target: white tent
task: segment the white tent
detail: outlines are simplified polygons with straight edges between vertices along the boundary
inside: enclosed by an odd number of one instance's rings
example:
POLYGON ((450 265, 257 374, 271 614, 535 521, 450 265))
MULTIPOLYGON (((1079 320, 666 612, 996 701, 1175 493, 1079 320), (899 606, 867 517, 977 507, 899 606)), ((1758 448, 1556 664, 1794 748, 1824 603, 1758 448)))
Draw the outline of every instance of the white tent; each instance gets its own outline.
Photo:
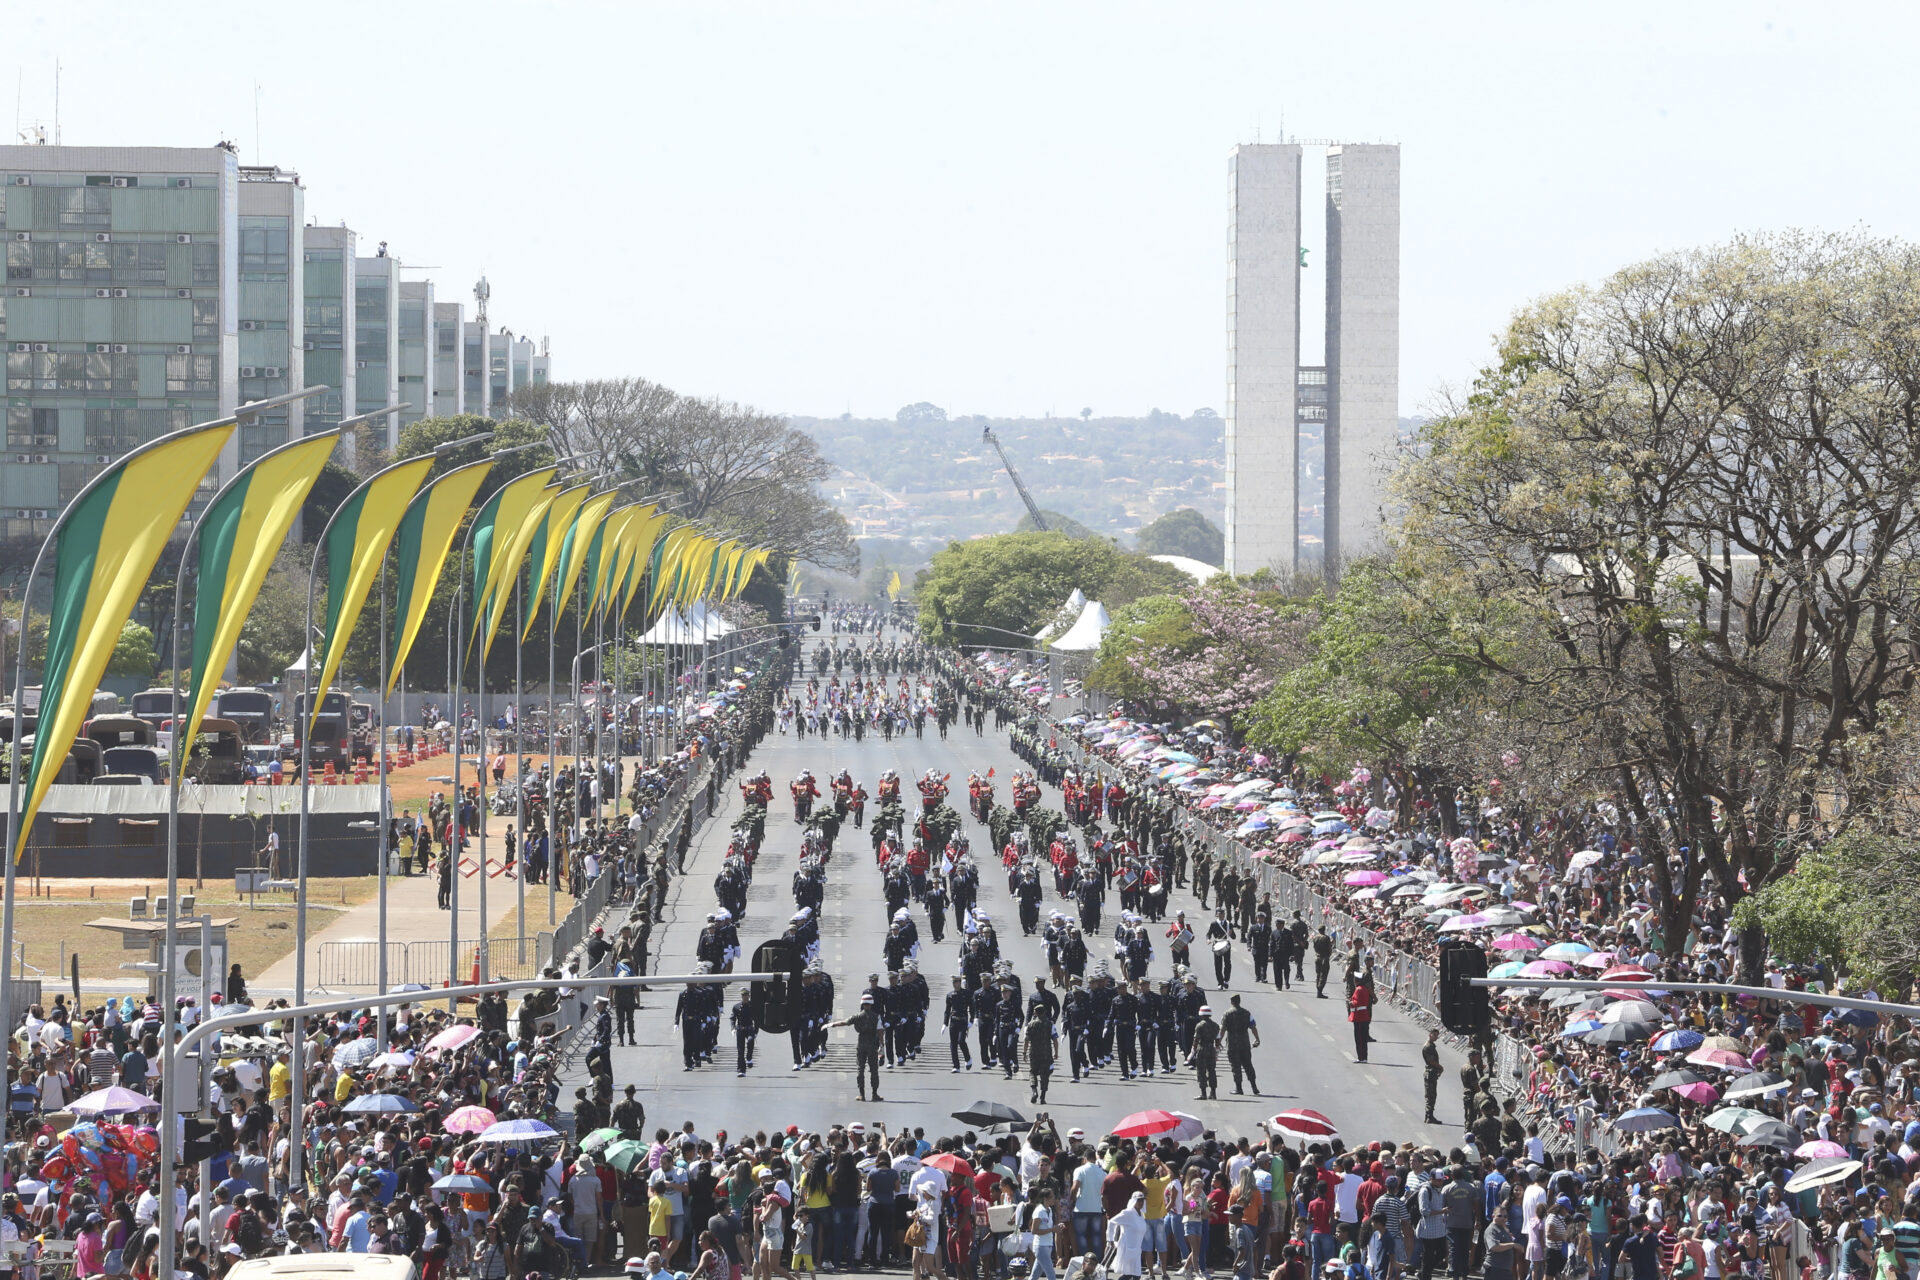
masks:
POLYGON ((668 611, 638 642, 650 645, 686 644, 703 645, 729 633, 736 628, 715 613, 703 602, 696 602, 688 611, 668 611))
MULTIPOLYGON (((1082 590, 1076 587, 1068 598, 1056 612, 1056 619, 1063 615, 1076 617, 1084 610, 1087 600, 1082 590)), ((1059 629, 1057 622, 1050 622, 1034 636, 1035 641, 1045 644, 1059 629)))
POLYGON ((1057 652, 1090 652, 1098 649, 1103 635, 1110 625, 1110 616, 1102 604, 1096 601, 1086 603, 1078 619, 1058 640, 1053 641, 1050 647, 1057 652))

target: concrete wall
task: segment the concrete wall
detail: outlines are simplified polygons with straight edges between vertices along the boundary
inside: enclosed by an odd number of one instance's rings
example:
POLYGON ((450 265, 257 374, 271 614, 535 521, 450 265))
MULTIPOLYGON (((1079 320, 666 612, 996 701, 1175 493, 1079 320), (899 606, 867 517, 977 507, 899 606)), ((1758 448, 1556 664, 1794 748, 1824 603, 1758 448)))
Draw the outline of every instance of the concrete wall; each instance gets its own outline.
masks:
POLYGON ((1296 566, 1298 493, 1296 383, 1298 360, 1301 147, 1293 144, 1238 145, 1230 157, 1230 202, 1227 340, 1228 379, 1225 421, 1226 471, 1226 567, 1229 572, 1250 573, 1269 566, 1291 573, 1296 566))
POLYGON ((1329 405, 1326 438, 1326 567, 1332 575, 1344 560, 1379 550, 1384 540, 1385 481, 1393 467, 1398 427, 1400 200, 1399 147, 1394 145, 1345 145, 1329 151, 1327 207, 1327 354, 1329 405))

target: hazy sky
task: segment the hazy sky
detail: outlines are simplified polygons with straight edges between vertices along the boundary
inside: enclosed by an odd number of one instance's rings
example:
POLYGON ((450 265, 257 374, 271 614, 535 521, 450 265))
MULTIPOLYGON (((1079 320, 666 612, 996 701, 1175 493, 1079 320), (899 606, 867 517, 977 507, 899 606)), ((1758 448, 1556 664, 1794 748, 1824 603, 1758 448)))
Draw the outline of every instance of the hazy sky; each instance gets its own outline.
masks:
POLYGON ((53 118, 53 61, 63 64, 60 127, 67 144, 240 145, 241 156, 299 169, 313 217, 350 224, 464 299, 482 269, 492 281, 495 322, 553 339, 558 377, 642 374, 688 392, 729 396, 787 412, 883 416, 923 398, 957 413, 1126 413, 1223 405, 1227 152, 1236 141, 1332 138, 1403 145, 1402 408, 1410 413, 1485 363, 1491 335, 1519 302, 1653 253, 1757 229, 1803 226, 1916 236, 1915 6, 1613 2, 1605 5, 1248 3, 637 3, 109 4, 17 6, 5 24, 26 122, 53 118))

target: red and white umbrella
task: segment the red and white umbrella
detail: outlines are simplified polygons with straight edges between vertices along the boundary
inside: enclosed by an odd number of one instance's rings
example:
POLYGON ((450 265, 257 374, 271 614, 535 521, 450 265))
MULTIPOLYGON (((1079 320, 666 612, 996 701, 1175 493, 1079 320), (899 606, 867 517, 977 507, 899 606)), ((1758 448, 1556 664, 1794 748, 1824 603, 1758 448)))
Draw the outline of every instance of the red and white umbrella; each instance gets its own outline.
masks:
POLYGON ((1295 1109, 1277 1113, 1267 1121, 1268 1127, 1298 1136, 1315 1138, 1337 1136, 1338 1130, 1327 1117, 1317 1111, 1309 1109, 1295 1109))
POLYGON ((479 1133, 496 1123, 497 1118, 494 1112, 484 1107, 469 1105, 457 1109, 449 1115, 443 1123, 443 1127, 446 1131, 454 1133, 479 1133))
POLYGON ((1153 1136, 1178 1129, 1182 1118, 1164 1110, 1148 1110, 1129 1115, 1119 1122, 1111 1131, 1114 1136, 1131 1138, 1153 1136))
POLYGON ((425 1047, 425 1052, 432 1053, 454 1050, 460 1048, 479 1034, 479 1027, 469 1024, 459 1024, 445 1029, 431 1038, 425 1047))

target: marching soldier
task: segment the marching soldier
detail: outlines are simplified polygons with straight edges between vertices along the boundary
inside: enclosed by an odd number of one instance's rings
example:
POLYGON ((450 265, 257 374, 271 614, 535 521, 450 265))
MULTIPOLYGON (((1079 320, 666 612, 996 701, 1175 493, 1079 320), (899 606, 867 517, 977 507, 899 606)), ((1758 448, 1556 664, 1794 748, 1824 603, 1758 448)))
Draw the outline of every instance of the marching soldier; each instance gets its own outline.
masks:
POLYGON ((758 1027, 757 1021, 747 995, 743 993, 731 1012, 731 1021, 736 1041, 736 1075, 744 1077, 752 1063, 758 1027))
POLYGON ((956 975, 952 980, 952 990, 947 994, 943 1010, 943 1022, 948 1031, 953 1073, 960 1073, 963 1058, 968 1071, 973 1069, 973 1060, 967 1041, 967 1034, 972 1022, 970 1003, 962 978, 956 975))
POLYGON ((1030 1075, 1030 1102, 1044 1104, 1053 1062, 1053 1029, 1042 1008, 1036 1007, 1026 1024, 1024 1037, 1030 1075))

